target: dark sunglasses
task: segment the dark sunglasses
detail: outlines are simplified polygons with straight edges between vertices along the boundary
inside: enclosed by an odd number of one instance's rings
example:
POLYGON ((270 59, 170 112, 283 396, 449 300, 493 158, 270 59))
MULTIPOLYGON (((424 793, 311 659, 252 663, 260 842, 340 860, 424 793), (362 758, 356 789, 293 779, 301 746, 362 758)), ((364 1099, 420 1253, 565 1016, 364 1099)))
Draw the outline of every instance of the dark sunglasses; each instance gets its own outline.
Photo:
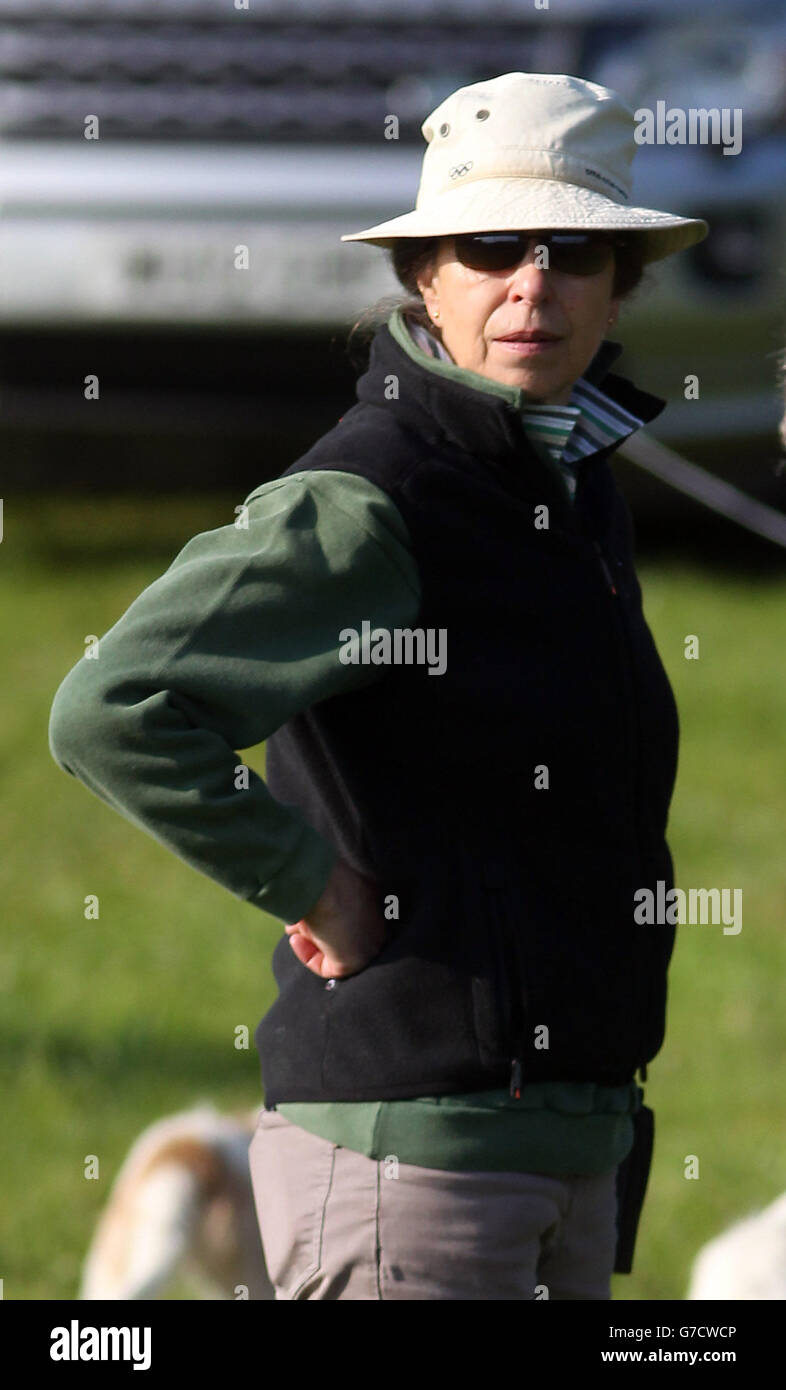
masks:
POLYGON ((562 231, 502 231, 458 235, 454 236, 455 256, 464 266, 481 271, 489 272, 510 270, 517 266, 527 253, 530 243, 547 248, 547 259, 542 268, 569 274, 587 276, 599 273, 609 264, 614 247, 623 244, 624 238, 603 233, 562 231))

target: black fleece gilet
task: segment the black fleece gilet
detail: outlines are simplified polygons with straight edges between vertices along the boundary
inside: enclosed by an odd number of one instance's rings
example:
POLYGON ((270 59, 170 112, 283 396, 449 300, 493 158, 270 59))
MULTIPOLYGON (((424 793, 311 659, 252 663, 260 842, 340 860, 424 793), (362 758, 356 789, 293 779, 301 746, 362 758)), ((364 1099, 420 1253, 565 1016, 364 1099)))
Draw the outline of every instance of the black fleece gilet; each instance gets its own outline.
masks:
MULTIPOLYGON (((284 934, 272 955, 279 996, 255 1030, 267 1106, 290 1100, 375 1100, 496 1088, 508 1083, 515 1057, 523 1081, 554 1080, 623 1084, 659 1052, 664 1036, 668 968, 676 928, 634 922, 635 890, 673 887, 673 866, 665 832, 677 768, 678 720, 672 690, 642 612, 629 511, 607 464, 613 445, 581 461, 573 507, 554 467, 535 453, 510 400, 430 371, 407 354, 384 325, 374 336, 368 368, 357 383, 357 403, 285 473, 331 468, 361 474, 386 491, 408 525, 423 595, 417 627, 447 630, 447 671, 432 677, 426 664, 389 665, 364 689, 322 701, 284 724, 267 742, 266 783, 276 799, 295 806, 353 867, 375 879, 380 910, 393 911, 388 942, 369 965, 353 976, 325 981, 297 961, 284 934)), ((665 403, 606 370, 618 347, 605 343, 585 376, 645 422, 659 413, 665 403)))

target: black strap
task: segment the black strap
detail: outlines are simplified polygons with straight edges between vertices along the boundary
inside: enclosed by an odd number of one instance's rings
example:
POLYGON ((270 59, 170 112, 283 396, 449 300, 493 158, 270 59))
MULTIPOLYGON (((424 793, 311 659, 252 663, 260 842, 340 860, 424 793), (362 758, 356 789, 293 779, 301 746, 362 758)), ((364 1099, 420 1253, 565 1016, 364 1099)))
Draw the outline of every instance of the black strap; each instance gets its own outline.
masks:
POLYGON ((617 1243, 613 1273, 631 1273, 635 1242, 650 1171, 654 1144, 654 1112, 643 1103, 632 1117, 634 1128, 634 1142, 631 1151, 619 1166, 617 1172, 617 1243))

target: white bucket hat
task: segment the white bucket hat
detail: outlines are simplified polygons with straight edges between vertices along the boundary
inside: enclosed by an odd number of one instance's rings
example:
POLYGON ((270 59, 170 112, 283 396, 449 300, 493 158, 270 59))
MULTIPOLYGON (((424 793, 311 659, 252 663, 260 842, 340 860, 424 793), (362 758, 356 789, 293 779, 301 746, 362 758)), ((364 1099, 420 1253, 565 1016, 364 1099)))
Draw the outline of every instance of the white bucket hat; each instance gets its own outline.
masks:
POLYGON ((632 180, 631 167, 636 150, 634 114, 613 90, 573 76, 512 72, 458 89, 437 106, 420 126, 426 144, 415 210, 366 229, 342 236, 340 241, 363 241, 390 249, 399 238, 439 236, 484 231, 572 228, 636 232, 644 243, 644 262, 660 259, 704 239, 709 229, 706 221, 628 205, 632 180))

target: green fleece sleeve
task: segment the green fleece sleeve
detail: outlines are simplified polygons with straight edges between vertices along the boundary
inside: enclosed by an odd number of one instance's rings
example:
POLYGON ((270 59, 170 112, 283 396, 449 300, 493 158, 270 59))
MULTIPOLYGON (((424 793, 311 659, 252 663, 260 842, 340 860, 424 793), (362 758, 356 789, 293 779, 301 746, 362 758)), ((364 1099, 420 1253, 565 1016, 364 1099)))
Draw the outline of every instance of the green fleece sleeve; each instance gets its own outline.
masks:
POLYGON ((148 586, 97 643, 97 657, 82 656, 57 689, 49 717, 49 748, 56 763, 129 820, 232 893, 288 923, 300 920, 320 898, 337 855, 296 809, 276 802, 260 777, 234 754, 260 743, 294 715, 324 699, 374 682, 385 668, 341 662, 339 634, 345 627, 412 625, 420 608, 419 578, 405 522, 387 494, 361 476, 329 470, 297 473, 262 485, 249 494, 234 523, 193 536, 162 575, 148 586))

